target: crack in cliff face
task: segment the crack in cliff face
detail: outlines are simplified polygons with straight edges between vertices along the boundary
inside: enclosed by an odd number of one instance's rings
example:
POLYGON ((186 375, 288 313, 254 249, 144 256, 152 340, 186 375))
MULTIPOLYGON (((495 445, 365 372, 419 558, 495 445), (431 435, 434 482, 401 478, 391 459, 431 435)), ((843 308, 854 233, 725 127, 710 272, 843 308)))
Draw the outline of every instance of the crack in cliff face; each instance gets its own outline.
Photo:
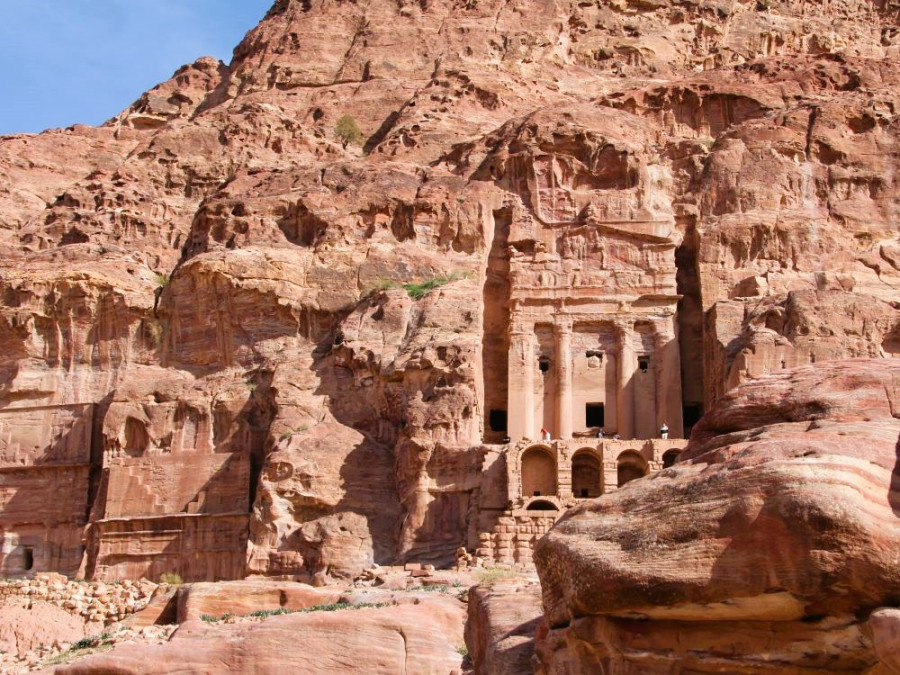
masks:
POLYGON ((400 675, 407 675, 408 671, 408 666, 410 658, 409 646, 408 643, 407 638, 403 630, 397 630, 398 633, 402 641, 403 646, 404 660, 402 665, 402 669, 400 675))
POLYGON ((810 106, 809 118, 806 132, 805 147, 804 152, 807 163, 813 161, 812 152, 813 135, 817 116, 819 112, 818 106, 810 106))
MULTIPOLYGON (((360 37, 364 35, 368 27, 368 22, 365 18, 372 1, 373 0, 369 0, 361 11, 356 28, 345 53, 342 62, 333 79, 336 82, 343 80, 343 72, 347 65, 347 61, 353 52, 360 37)), ((368 78, 363 77, 362 82, 368 78)))

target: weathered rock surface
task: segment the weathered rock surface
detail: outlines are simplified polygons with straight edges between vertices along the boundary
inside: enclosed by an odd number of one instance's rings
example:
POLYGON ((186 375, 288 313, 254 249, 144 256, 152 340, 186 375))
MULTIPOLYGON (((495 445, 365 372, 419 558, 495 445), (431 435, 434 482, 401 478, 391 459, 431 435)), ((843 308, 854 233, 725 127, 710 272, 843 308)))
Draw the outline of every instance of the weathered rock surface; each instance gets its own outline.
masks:
MULTIPOLYGON (((725 393, 735 385, 791 367, 853 357, 893 359, 900 354, 900 236, 897 229, 900 78, 896 3, 865 0, 676 3, 663 0, 549 3, 542 0, 356 4, 279 0, 226 64, 205 58, 183 68, 102 126, 0 138, 0 573, 14 577, 50 570, 108 580, 175 573, 190 582, 278 575, 317 585, 351 581, 374 564, 453 563, 460 547, 474 553, 517 495, 523 490, 506 479, 504 439, 511 338, 510 314, 543 293, 567 316, 589 300, 612 317, 632 306, 665 330, 665 346, 648 333, 623 333, 621 353, 569 345, 582 358, 630 366, 666 348, 671 387, 653 391, 654 413, 621 416, 624 441, 656 434, 661 424, 689 427, 718 400, 747 409, 725 393), (360 146, 335 137, 336 123, 353 116, 364 138, 360 146)), ((630 604, 657 577, 666 581, 662 604, 745 617, 791 621, 890 604, 885 557, 853 558, 867 536, 893 542, 860 485, 883 477, 863 458, 853 484, 843 466, 793 458, 794 437, 771 440, 773 456, 838 481, 806 510, 769 513, 737 539, 706 536, 723 513, 678 507, 660 546, 685 547, 699 562, 645 574, 622 562, 619 605, 640 616, 651 609, 630 604), (844 501, 862 522, 828 543, 813 531, 844 501), (773 541, 790 547, 770 566, 773 541)), ((799 435, 831 448, 878 446, 887 454, 889 424, 825 420, 799 435)), ((732 516, 736 529, 757 520, 766 481, 781 481, 782 466, 767 462, 745 469, 747 501, 732 516)), ((674 498, 660 486, 693 480, 698 462, 642 483, 658 507, 674 498)), ((630 487, 615 497, 621 523, 650 521, 630 487)), ((592 607, 578 592, 550 612, 553 625, 592 607)), ((497 531, 505 558, 528 557, 531 543, 497 531)), ((654 551, 638 539, 620 544, 640 561, 654 551)), ((608 376, 630 392, 638 386, 610 365, 608 376)), ((548 365, 548 402, 564 367, 548 365)), ((791 376, 762 384, 778 394, 791 376)), ((597 399, 577 397, 580 415, 597 399)))
MULTIPOLYGON (((900 8, 886 0, 722 2, 505 0, 342 3, 278 0, 225 64, 205 57, 183 68, 103 125, 0 138, 0 574, 19 577, 49 570, 101 580, 179 575, 188 582, 274 576, 320 586, 379 576, 375 565, 480 563, 486 555, 523 565, 562 504, 610 493, 573 511, 539 549, 549 633, 541 635, 538 657, 545 671, 617 672, 855 670, 892 667, 898 579, 896 497, 900 331, 900 173, 900 8), (543 453, 526 489, 527 417, 565 439, 543 453), (626 479, 664 468, 681 447, 676 436, 694 425, 694 439, 682 462, 627 486, 626 479), (338 121, 349 115, 361 129, 361 143, 335 135, 338 121), (600 430, 622 437, 604 449, 586 441, 600 430), (654 450, 662 425, 671 430, 673 447, 654 450)), ((461 609, 453 601, 284 616, 207 625, 190 617, 256 609, 301 608, 335 593, 243 584, 229 601, 216 587, 189 589, 181 599, 185 624, 165 647, 123 647, 67 672, 171 670, 285 671, 448 672, 461 667, 461 609)), ((525 672, 534 615, 532 595, 499 586, 473 592, 469 642, 476 665, 488 671, 525 672)), ((106 621, 130 612, 94 596, 79 610, 106 621)))
POLYGON ((85 637, 87 633, 87 622, 81 617, 44 600, 35 600, 5 597, 0 602, 0 651, 20 657, 24 657, 41 646, 53 644, 58 642, 71 643, 85 637))
POLYGON ((225 584, 205 583, 191 584, 180 589, 178 594, 176 623, 180 624, 206 616, 217 617, 227 614, 248 615, 257 610, 275 610, 279 609, 295 611, 318 605, 336 604, 341 596, 340 590, 321 590, 293 582, 276 582, 261 580, 232 582, 225 584))
POLYGON ((700 423, 677 465, 570 511, 540 543, 535 552, 551 634, 539 648, 543 672, 556 672, 568 662, 589 673, 592 668, 618 668, 623 672, 670 672, 689 663, 703 673, 721 667, 738 672, 862 669, 878 660, 862 628, 868 614, 880 606, 898 606, 900 581, 894 555, 900 545, 896 482, 900 431, 900 364, 893 360, 852 360, 821 363, 763 377, 732 391, 700 423), (812 653, 803 645, 817 644, 812 653))
POLYGON ((468 620, 466 624, 466 642, 475 672, 496 675, 524 675, 533 673, 532 662, 536 634, 543 618, 542 613, 540 586, 533 580, 514 578, 476 586, 469 591, 468 604, 468 620))
POLYGON ((900 609, 881 609, 872 613, 867 624, 875 653, 879 660, 879 664, 876 668, 875 673, 900 673, 900 609))
POLYGON ((51 670, 59 675, 103 672, 138 673, 263 673, 303 672, 308 673, 419 673, 436 675, 461 671, 462 630, 465 619, 465 608, 454 598, 432 594, 401 605, 342 609, 274 616, 259 620, 233 620, 216 623, 191 620, 181 626, 167 644, 159 646, 128 645, 51 670))

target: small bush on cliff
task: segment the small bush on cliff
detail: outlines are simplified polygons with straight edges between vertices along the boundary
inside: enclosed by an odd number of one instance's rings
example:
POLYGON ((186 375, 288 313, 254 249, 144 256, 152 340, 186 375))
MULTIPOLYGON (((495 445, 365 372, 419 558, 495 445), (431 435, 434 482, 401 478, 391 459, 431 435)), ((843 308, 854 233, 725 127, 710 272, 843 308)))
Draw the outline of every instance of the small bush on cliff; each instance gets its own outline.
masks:
POLYGON ((83 638, 73 643, 68 651, 76 651, 95 648, 104 645, 112 644, 112 635, 105 633, 98 636, 88 637, 83 638))
POLYGON ((87 637, 79 640, 73 643, 70 648, 70 651, 75 651, 87 649, 97 646, 99 643, 96 638, 91 637, 87 637))
POLYGON ((411 298, 418 300, 423 298, 430 291, 455 281, 471 277, 471 272, 454 272, 447 275, 438 276, 423 282, 403 284, 403 287, 411 298))
POLYGON ((361 298, 368 298, 378 293, 398 287, 398 284, 389 280, 381 280, 383 281, 376 282, 363 288, 361 292, 361 298))
POLYGON ((338 602, 326 604, 316 605, 304 609, 294 610, 283 608, 271 610, 257 610, 247 615, 236 615, 232 613, 227 613, 220 616, 205 614, 200 615, 201 620, 207 623, 216 623, 222 621, 226 621, 233 618, 259 618, 263 619, 273 616, 293 614, 297 613, 328 612, 350 609, 380 608, 389 606, 389 603, 358 603, 354 604, 346 602, 338 602))
POLYGON ((280 608, 273 610, 258 610, 251 612, 250 617, 259 618, 267 618, 270 616, 276 616, 281 615, 292 614, 296 611, 284 608, 280 608))
POLYGON ((184 580, 179 574, 175 573, 165 573, 160 576, 160 583, 164 584, 173 585, 180 585, 184 584, 184 580))
POLYGON ((345 149, 349 144, 361 145, 363 141, 363 135, 357 124, 356 120, 351 115, 343 115, 337 122, 335 129, 335 135, 345 149))
POLYGON ((300 425, 297 429, 287 429, 280 435, 279 440, 284 441, 291 439, 294 435, 306 432, 308 430, 308 426, 304 425, 300 425))

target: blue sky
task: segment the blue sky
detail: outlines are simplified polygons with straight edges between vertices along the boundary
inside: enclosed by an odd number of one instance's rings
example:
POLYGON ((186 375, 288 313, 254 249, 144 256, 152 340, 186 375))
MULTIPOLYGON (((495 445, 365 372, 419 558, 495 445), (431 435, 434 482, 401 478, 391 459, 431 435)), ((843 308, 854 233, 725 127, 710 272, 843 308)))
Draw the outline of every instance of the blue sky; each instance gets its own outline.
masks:
POLYGON ((201 56, 211 55, 230 63, 233 48, 264 15, 275 0, 0 0, 0 134, 41 131, 47 128, 68 126, 75 123, 100 124, 125 108, 143 92, 170 77, 175 70, 201 56))

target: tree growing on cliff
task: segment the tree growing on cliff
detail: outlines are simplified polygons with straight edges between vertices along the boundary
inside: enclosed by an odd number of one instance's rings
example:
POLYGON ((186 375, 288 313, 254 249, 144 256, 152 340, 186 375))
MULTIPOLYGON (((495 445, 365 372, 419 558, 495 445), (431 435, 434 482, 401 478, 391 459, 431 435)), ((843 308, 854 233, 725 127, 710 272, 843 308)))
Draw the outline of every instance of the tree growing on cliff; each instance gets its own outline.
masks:
POLYGON ((335 133, 336 137, 341 141, 343 148, 347 149, 348 144, 361 145, 363 140, 363 135, 357 124, 356 120, 351 115, 344 115, 336 122, 335 133))

